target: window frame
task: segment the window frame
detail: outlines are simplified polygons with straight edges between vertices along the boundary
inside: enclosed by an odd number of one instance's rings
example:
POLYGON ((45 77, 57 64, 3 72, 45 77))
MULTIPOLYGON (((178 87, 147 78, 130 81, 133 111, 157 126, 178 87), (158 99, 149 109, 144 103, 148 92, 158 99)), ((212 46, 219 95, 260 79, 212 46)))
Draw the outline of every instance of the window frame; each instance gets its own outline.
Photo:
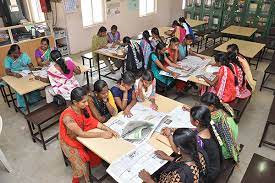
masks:
POLYGON ((182 8, 181 6, 182 10, 184 10, 186 9, 186 0, 182 0, 182 8))
MULTIPOLYGON (((141 15, 140 12, 140 8, 139 9, 139 15, 140 19, 142 17, 150 16, 156 14, 157 14, 157 0, 153 0, 154 2, 154 11, 149 13, 146 12, 144 15, 141 15)), ((146 1, 146 5, 147 5, 147 1, 149 0, 144 0, 146 1)), ((140 6, 140 2, 139 1, 139 6, 140 6)), ((147 11, 147 9, 145 10, 147 11)))
MULTIPOLYGON (((106 15, 106 0, 101 0, 103 4, 102 10, 102 14, 103 18, 102 22, 93 23, 95 22, 93 21, 92 24, 88 25, 83 25, 83 21, 82 6, 82 0, 80 0, 81 12, 82 22, 82 26, 85 30, 85 28, 89 28, 104 24, 106 23, 107 16, 106 15)), ((93 11, 93 5, 93 1, 91 1, 92 11, 93 11)), ((91 16, 93 16, 93 12, 92 12, 91 11, 91 16)), ((85 1, 87 0, 83 0, 85 1)), ((93 19, 93 17, 91 18, 93 19)))

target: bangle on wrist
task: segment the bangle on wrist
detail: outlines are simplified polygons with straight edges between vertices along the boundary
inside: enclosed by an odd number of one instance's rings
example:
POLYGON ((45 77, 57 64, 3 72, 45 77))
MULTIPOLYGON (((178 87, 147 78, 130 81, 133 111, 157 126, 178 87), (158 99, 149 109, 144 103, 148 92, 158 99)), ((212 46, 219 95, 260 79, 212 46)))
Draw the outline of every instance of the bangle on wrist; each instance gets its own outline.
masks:
POLYGON ((127 99, 123 98, 124 102, 125 101, 129 100, 126 98, 127 99))

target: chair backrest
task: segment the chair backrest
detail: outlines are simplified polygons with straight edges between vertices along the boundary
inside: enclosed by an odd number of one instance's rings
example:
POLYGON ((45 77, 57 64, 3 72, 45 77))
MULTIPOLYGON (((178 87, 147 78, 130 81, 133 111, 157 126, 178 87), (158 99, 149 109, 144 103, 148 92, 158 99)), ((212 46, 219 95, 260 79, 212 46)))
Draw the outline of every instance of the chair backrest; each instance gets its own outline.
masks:
POLYGON ((2 117, 0 115, 0 133, 1 135, 2 127, 2 117))
POLYGON ((275 27, 271 27, 269 33, 270 36, 275 36, 275 27))

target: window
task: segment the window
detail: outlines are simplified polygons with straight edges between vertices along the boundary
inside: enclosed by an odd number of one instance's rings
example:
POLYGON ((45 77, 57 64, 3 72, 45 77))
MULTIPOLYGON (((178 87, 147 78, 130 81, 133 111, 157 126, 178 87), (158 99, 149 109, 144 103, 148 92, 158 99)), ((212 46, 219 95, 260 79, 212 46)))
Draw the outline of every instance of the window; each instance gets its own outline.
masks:
POLYGON ((82 16, 83 26, 85 27, 104 22, 105 18, 105 6, 104 1, 106 0, 81 0, 81 6, 82 16))
POLYGON ((32 14, 32 21, 35 22, 43 22, 45 21, 45 17, 44 14, 41 9, 40 1, 38 0, 31 0, 33 1, 29 1, 31 16, 32 14))
POLYGON ((186 7, 186 0, 182 0, 182 9, 184 10, 186 7))
POLYGON ((152 14, 156 12, 156 0, 140 0, 139 3, 139 11, 140 17, 145 16, 152 14))

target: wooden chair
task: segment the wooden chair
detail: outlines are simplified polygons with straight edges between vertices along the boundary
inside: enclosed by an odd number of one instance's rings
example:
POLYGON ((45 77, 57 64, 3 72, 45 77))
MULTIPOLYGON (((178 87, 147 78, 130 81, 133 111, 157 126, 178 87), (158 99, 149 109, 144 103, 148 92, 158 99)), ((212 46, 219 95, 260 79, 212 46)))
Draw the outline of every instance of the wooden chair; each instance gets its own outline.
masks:
MULTIPOLYGON (((275 125, 275 98, 274 96, 273 100, 269 113, 265 127, 263 133, 262 137, 260 141, 259 146, 260 147, 263 145, 261 144, 265 144, 275 147, 275 143, 270 142, 266 140, 264 140, 267 132, 270 125, 275 125)), ((275 91, 273 95, 275 96, 275 91)))
MULTIPOLYGON (((13 170, 10 165, 1 149, 0 150, 0 160, 3 164, 6 169, 9 171, 7 172, 12 172, 13 170)), ((2 118, 0 115, 0 135, 2 131, 3 122, 2 124, 2 118)))
POLYGON ((275 89, 275 88, 272 88, 265 85, 268 79, 271 75, 275 75, 275 53, 274 53, 272 58, 272 62, 269 65, 265 70, 263 79, 261 85, 260 90, 261 92, 262 88, 266 88, 274 91, 275 89))
POLYGON ((16 93, 12 92, 9 94, 6 93, 6 91, 5 87, 6 89, 5 85, 0 82, 0 90, 4 101, 8 106, 10 109, 10 102, 11 104, 12 100, 16 100, 16 98, 15 97, 11 97, 11 95, 16 95, 14 94, 16 93))
POLYGON ((218 46, 222 44, 221 43, 217 43, 219 44, 216 44, 212 46, 205 49, 204 51, 200 52, 200 54, 205 55, 211 57, 215 55, 218 51, 213 50, 218 46))
MULTIPOLYGON (((206 36, 205 46, 205 50, 208 46, 208 40, 213 40, 213 45, 217 44, 216 43, 216 39, 223 37, 222 36, 222 35, 219 31, 216 31, 212 32, 206 36)), ((220 45, 222 43, 222 39, 220 39, 220 45)))
POLYGON ((67 106, 63 106, 59 107, 55 104, 52 102, 36 110, 25 116, 25 118, 27 121, 31 136, 33 140, 33 142, 36 142, 36 140, 42 144, 45 151, 46 149, 46 144, 52 140, 58 137, 58 132, 51 136, 47 139, 44 139, 43 131, 53 126, 59 122, 59 117, 61 113, 65 110, 67 106), (35 126, 37 127, 36 133, 34 130, 36 130, 32 127, 35 126), (39 135, 40 137, 37 136, 39 135))

